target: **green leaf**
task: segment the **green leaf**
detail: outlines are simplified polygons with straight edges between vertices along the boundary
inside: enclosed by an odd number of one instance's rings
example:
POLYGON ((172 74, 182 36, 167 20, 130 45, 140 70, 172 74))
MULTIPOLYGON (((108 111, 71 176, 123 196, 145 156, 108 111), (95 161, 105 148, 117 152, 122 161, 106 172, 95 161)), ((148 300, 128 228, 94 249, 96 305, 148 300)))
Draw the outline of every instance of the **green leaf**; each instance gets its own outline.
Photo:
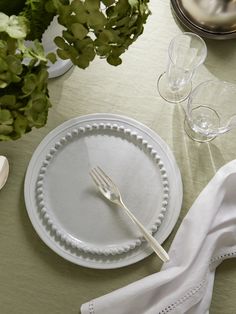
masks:
POLYGON ((59 16, 58 17, 58 22, 63 25, 66 26, 69 24, 70 26, 70 22, 69 18, 71 14, 72 9, 70 9, 72 8, 68 6, 65 6, 61 7, 58 11, 59 16))
POLYGON ((28 126, 28 122, 27 117, 26 119, 23 115, 17 114, 17 116, 14 122, 14 131, 21 136, 25 133, 26 133, 27 128, 28 126))
POLYGON ((78 52, 75 47, 71 46, 70 46, 68 51, 70 55, 70 59, 72 60, 73 64, 78 56, 78 52))
POLYGON ((100 7, 100 0, 86 0, 84 3, 85 8, 89 11, 91 12, 92 11, 98 10, 100 7))
POLYGON ((150 16, 151 12, 145 3, 140 3, 139 7, 141 15, 143 15, 143 17, 145 20, 148 16, 149 14, 150 16))
POLYGON ((81 68, 84 69, 88 67, 89 65, 89 61, 87 57, 83 55, 79 57, 76 61, 76 65, 81 68))
POLYGON ((7 71, 9 72, 4 72, 0 73, 0 80, 4 81, 8 83, 9 82, 10 84, 12 76, 11 72, 7 71))
POLYGON ((74 34, 75 38, 82 40, 86 35, 87 35, 88 31, 82 24, 78 23, 75 23, 71 25, 71 29, 73 34, 74 34))
POLYGON ((2 106, 6 106, 11 108, 15 108, 14 107, 16 103, 16 96, 14 95, 5 95, 1 97, 0 98, 0 105, 2 106))
POLYGON ((19 109, 19 111, 22 111, 24 106, 26 105, 22 102, 21 101, 17 101, 14 106, 13 108, 14 110, 19 109))
POLYGON ((85 47, 94 47, 94 45, 93 40, 89 37, 87 37, 82 40, 76 40, 75 43, 75 47, 78 51, 82 51, 85 47))
MULTIPOLYGON (((38 1, 30 0, 31 1, 26 0, 23 10, 21 10, 20 15, 26 18, 29 23, 28 29, 29 33, 27 35, 27 39, 32 41, 37 38, 37 39, 41 40, 43 34, 50 24, 56 13, 53 9, 52 1, 50 0, 36 0, 38 1)), ((12 1, 10 2, 16 2, 14 1, 16 0, 12 1)))
POLYGON ((71 7, 73 11, 76 14, 75 17, 77 21, 78 22, 82 24, 86 23, 88 18, 88 13, 83 3, 79 0, 75 0, 71 2, 71 7))
POLYGON ((88 19, 88 23, 90 26, 95 28, 99 26, 101 27, 105 25, 107 21, 106 18, 102 12, 98 11, 93 11, 93 12, 89 14, 88 19))
POLYGON ((6 87, 8 84, 4 81, 0 79, 0 88, 2 88, 2 89, 6 87))
MULTIPOLYGON (((62 33, 63 36, 68 43, 72 43, 76 41, 76 40, 72 33, 68 31, 63 30, 62 33)), ((63 48, 61 49, 66 49, 64 48, 63 48)))
POLYGON ((48 72, 46 68, 42 68, 38 73, 37 78, 37 89, 39 89, 43 91, 46 88, 47 84, 48 76, 48 72))
POLYGON ((110 53, 112 48, 108 45, 104 45, 106 44, 102 45, 101 45, 96 48, 96 50, 97 54, 101 56, 105 56, 109 54, 110 53))
POLYGON ((78 20, 76 15, 74 13, 72 16, 71 14, 68 18, 67 16, 67 21, 66 26, 69 30, 71 26, 71 25, 75 23, 79 23, 78 22, 80 23, 78 20))
POLYGON ((112 7, 108 7, 106 10, 106 14, 109 18, 109 22, 112 20, 110 19, 115 19, 115 21, 118 15, 115 11, 114 6, 110 6, 112 7))
POLYGON ((8 125, 12 124, 13 120, 12 115, 10 111, 6 109, 0 109, 0 124, 8 125))
POLYGON ((128 0, 129 3, 131 7, 137 7, 139 3, 139 0, 128 0))
POLYGON ((5 124, 1 125, 0 123, 0 134, 2 135, 6 135, 10 134, 13 130, 13 127, 9 125, 3 125, 5 124))
POLYGON ((28 75, 24 77, 24 84, 22 88, 23 93, 27 95, 31 94, 35 89, 37 85, 37 76, 34 74, 28 74, 28 75))
POLYGON ((25 109, 25 114, 29 123, 28 125, 33 126, 37 128, 44 126, 47 120, 48 110, 49 106, 51 105, 47 98, 44 94, 40 93, 37 93, 29 100, 25 109))
POLYGON ((115 66, 117 66, 121 64, 122 62, 121 58, 113 56, 114 55, 110 55, 107 59, 107 62, 112 65, 115 66))
POLYGON ((27 47, 24 51, 24 57, 27 58, 27 57, 35 59, 47 63, 48 59, 47 61, 44 51, 44 48, 41 42, 40 43, 38 39, 34 40, 33 45, 28 48, 27 47))
MULTIPOLYGON (((41 68, 39 72, 38 72, 36 76, 37 80, 37 83, 35 89, 31 92, 34 93, 30 96, 33 98, 35 94, 39 92, 44 95, 46 93, 47 96, 47 86, 48 76, 48 72, 46 67, 42 68, 41 68)), ((29 97, 29 94, 28 95, 29 97)))
POLYGON ((32 101, 32 110, 38 113, 40 113, 44 111, 46 106, 46 104, 45 97, 43 95, 39 94, 39 97, 38 97, 32 101))
POLYGON ((95 52, 93 47, 85 47, 82 51, 82 57, 84 56, 90 61, 92 61, 95 57, 95 52))
POLYGON ((124 16, 124 14, 127 15, 130 9, 130 5, 128 1, 126 0, 119 0, 115 7, 114 8, 115 10, 118 14, 118 16, 124 16))
POLYGON ((29 110, 27 117, 29 122, 32 123, 33 126, 37 128, 39 128, 45 125, 47 120, 47 112, 45 111, 38 113, 37 112, 33 110, 29 110))
POLYGON ((109 6, 115 3, 115 0, 102 0, 102 3, 104 3, 104 5, 109 6))
POLYGON ((22 72, 23 68, 21 62, 17 57, 12 55, 9 55, 6 57, 6 61, 8 65, 9 70, 13 73, 17 75, 20 75, 22 72))
POLYGON ((85 12, 85 8, 83 2, 80 0, 74 0, 71 2, 71 6, 72 10, 76 12, 76 13, 83 12, 81 13, 85 12))
POLYGON ((89 16, 89 15, 86 11, 82 11, 80 12, 76 12, 76 17, 75 15, 76 22, 83 24, 87 23, 89 16))
POLYGON ((69 0, 58 0, 62 3, 61 4, 65 5, 69 5, 70 1, 69 3, 69 0))
POLYGON ((35 50, 39 56, 42 56, 44 58, 45 55, 44 48, 41 42, 38 42, 40 41, 36 39, 35 41, 34 39, 34 44, 35 50))
POLYGON ((0 58, 0 72, 3 72, 7 70, 8 69, 8 65, 6 61, 2 58, 0 58))
POLYGON ((57 60, 55 53, 51 52, 47 54, 46 57, 50 62, 54 64, 57 60))
POLYGON ((65 50, 57 49, 57 53, 59 57, 63 60, 70 59, 70 53, 69 52, 65 50))
POLYGON ((128 26, 131 27, 137 22, 139 15, 138 14, 134 14, 134 15, 130 17, 129 21, 128 26))
POLYGON ((120 27, 125 25, 129 23, 130 19, 130 17, 128 16, 126 16, 120 19, 116 22, 116 27, 120 27))
POLYGON ((0 134, 0 141, 8 141, 12 139, 11 136, 7 136, 7 135, 0 134))
POLYGON ((53 0, 50 0, 46 2, 45 7, 46 11, 50 13, 55 13, 56 11, 56 9, 54 5, 53 0))
POLYGON ((123 47, 112 47, 112 56, 116 58, 120 56, 121 54, 125 52, 125 48, 123 47))
POLYGON ((17 75, 13 74, 11 76, 11 82, 13 83, 17 83, 21 81, 21 77, 17 75))
POLYGON ((105 43, 111 42, 115 42, 116 41, 116 37, 114 32, 109 30, 103 30, 99 35, 98 39, 100 40, 98 41, 101 41, 105 43))
POLYGON ((7 52, 8 48, 7 46, 7 42, 3 40, 0 40, 0 52, 2 56, 5 56, 7 52))
POLYGON ((24 40, 22 39, 16 39, 9 37, 7 41, 7 53, 10 54, 16 55, 17 54, 19 58, 18 50, 17 52, 18 48, 18 43, 24 40))
POLYGON ((66 44, 64 39, 58 36, 56 37, 55 37, 54 41, 57 46, 62 49, 66 49, 68 45, 66 44))

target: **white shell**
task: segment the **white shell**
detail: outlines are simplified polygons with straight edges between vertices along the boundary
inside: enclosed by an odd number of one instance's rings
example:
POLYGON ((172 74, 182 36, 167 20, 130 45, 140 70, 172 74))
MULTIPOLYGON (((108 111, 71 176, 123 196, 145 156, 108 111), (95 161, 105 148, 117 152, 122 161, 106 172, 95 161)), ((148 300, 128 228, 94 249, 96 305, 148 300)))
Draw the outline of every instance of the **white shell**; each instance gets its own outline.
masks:
POLYGON ((0 156, 0 189, 4 186, 7 180, 9 172, 9 164, 7 158, 4 156, 0 156))

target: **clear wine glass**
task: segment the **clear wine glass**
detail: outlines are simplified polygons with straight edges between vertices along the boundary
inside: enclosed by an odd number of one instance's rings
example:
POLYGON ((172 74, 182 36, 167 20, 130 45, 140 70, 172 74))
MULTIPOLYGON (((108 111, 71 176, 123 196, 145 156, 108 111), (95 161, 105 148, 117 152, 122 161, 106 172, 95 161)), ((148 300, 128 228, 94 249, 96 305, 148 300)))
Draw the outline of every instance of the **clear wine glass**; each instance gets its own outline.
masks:
POLYGON ((198 85, 190 94, 185 112, 186 113, 185 122, 185 130, 188 136, 192 139, 199 142, 208 142, 212 140, 217 136, 223 134, 236 127, 236 85, 223 81, 219 81, 209 80, 198 85))
POLYGON ((168 63, 166 72, 162 73, 158 79, 157 86, 159 93, 166 101, 176 103, 181 102, 186 99, 189 95, 192 89, 192 85, 191 80, 197 68, 205 61, 207 54, 207 48, 205 43, 202 38, 195 34, 189 32, 185 32, 173 38, 171 42, 168 49, 168 63))

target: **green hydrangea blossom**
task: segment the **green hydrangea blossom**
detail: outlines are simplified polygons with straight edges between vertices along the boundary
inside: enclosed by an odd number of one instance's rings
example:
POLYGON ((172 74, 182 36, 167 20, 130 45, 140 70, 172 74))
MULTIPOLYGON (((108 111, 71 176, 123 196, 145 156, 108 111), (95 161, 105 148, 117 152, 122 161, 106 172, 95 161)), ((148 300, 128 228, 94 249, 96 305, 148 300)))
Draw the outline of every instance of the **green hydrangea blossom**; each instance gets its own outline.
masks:
POLYGON ((51 104, 49 100, 47 85, 48 76, 47 67, 47 61, 56 62, 56 55, 52 53, 45 56, 44 50, 40 42, 43 34, 54 17, 58 15, 58 23, 65 27, 60 36, 56 37, 54 41, 58 47, 57 54, 61 59, 70 59, 77 66, 83 69, 87 68, 96 55, 107 60, 109 64, 116 66, 122 63, 121 56, 138 37, 142 34, 144 25, 150 13, 148 6, 149 0, 17 0, 13 1, 4 0, 0 2, 0 133, 0 140, 16 140, 34 127, 38 128, 44 126, 47 120, 48 111, 51 104), (24 43, 25 39, 34 41, 31 47, 26 47, 24 43), (9 12, 14 15, 8 16, 9 12))
POLYGON ((22 17, 12 16, 8 16, 0 12, 0 141, 13 140, 20 138, 24 134, 28 132, 34 127, 38 128, 44 126, 47 120, 48 110, 51 105, 49 98, 47 86, 48 75, 47 68, 47 63, 48 59, 45 57, 43 48, 40 42, 35 41, 31 48, 27 48, 24 44, 24 38, 27 36, 25 19, 22 17), (28 60, 28 64, 25 63, 25 57, 28 60))

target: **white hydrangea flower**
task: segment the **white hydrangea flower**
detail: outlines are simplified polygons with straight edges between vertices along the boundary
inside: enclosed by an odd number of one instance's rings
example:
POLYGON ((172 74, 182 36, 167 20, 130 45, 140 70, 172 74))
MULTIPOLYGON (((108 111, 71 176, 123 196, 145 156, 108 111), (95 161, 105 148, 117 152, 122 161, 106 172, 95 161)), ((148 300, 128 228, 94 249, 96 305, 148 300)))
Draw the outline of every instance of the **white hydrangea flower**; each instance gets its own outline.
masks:
POLYGON ((9 16, 8 16, 5 14, 1 12, 0 13, 0 32, 2 32, 6 31, 6 29, 8 25, 9 20, 9 16))
POLYGON ((27 25, 25 19, 25 18, 13 15, 9 17, 9 16, 1 12, 0 13, 0 32, 6 32, 9 36, 13 38, 20 39, 25 38, 27 34, 27 25))

